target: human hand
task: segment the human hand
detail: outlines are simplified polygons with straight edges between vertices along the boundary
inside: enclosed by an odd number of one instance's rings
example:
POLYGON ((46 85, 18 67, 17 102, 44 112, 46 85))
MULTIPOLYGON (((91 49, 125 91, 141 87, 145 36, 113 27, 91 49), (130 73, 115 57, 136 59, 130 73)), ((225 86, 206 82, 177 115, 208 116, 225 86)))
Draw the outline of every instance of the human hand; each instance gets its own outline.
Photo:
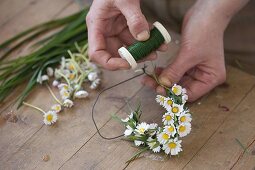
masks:
MULTIPOLYGON (((128 62, 120 57, 118 53, 118 49, 124 45, 128 46, 134 43, 135 40, 142 41, 146 41, 149 37, 149 25, 145 17, 142 13, 140 7, 140 0, 94 0, 86 19, 88 30, 89 52, 90 59, 105 68, 111 70, 126 69, 130 68, 128 62)), ((156 52, 149 55, 145 60, 153 60, 157 58, 156 52)), ((160 50, 167 50, 167 45, 160 47, 160 50)))
MULTIPOLYGON (((155 71, 158 76, 159 74, 159 82, 163 85, 168 87, 176 83, 180 84, 187 89, 187 92, 189 97, 189 101, 193 101, 197 99, 208 92, 216 86, 224 82, 226 78, 226 72, 225 67, 224 58, 223 35, 226 23, 222 24, 215 24, 218 22, 213 22, 213 19, 205 17, 199 10, 195 9, 196 6, 189 10, 184 19, 183 24, 181 42, 181 47, 177 56, 172 63, 165 68, 157 68, 155 71)), ((158 85, 151 77, 146 76, 143 80, 144 84, 156 89, 157 93, 165 94, 165 91, 163 87, 158 85)))

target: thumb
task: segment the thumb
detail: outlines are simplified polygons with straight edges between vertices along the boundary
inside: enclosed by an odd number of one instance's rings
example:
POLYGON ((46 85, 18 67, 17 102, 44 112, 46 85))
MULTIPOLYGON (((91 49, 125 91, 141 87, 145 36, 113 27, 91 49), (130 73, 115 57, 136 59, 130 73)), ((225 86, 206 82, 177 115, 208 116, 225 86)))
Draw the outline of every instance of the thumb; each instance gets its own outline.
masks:
POLYGON ((159 77, 159 81, 161 84, 166 86, 169 87, 175 83, 178 83, 186 72, 191 69, 194 65, 195 64, 191 61, 188 61, 186 58, 188 57, 184 57, 180 55, 178 55, 171 64, 168 65, 162 72, 159 77))
POLYGON ((127 21, 127 24, 131 33, 136 40, 140 41, 144 41, 148 39, 149 37, 149 25, 144 15, 142 14, 140 6, 140 1, 138 0, 118 0, 116 3, 116 5, 125 17, 127 21))

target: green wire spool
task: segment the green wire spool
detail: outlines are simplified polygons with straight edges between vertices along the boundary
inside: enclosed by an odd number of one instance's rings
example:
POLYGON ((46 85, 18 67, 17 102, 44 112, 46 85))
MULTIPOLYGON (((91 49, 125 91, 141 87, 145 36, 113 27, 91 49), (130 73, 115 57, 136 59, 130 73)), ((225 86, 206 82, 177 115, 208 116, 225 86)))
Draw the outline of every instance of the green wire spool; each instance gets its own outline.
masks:
POLYGON ((150 32, 150 37, 148 40, 144 41, 138 41, 136 42, 132 45, 126 48, 127 47, 122 47, 118 49, 118 52, 121 57, 126 60, 127 60, 133 70, 134 69, 137 67, 137 61, 142 59, 146 57, 147 55, 156 50, 164 43, 167 44, 171 41, 171 37, 167 30, 166 30, 162 24, 158 22, 155 22, 153 23, 154 27, 150 32))

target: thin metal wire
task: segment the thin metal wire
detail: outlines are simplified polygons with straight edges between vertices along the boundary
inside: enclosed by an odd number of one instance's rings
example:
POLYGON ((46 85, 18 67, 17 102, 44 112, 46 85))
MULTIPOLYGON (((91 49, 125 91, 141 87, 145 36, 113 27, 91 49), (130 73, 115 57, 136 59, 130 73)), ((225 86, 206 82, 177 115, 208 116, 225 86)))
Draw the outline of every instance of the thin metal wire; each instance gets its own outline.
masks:
POLYGON ((102 90, 98 95, 93 105, 92 110, 92 118, 93 124, 94 124, 98 134, 99 134, 101 138, 108 140, 111 140, 119 138, 125 135, 121 134, 123 135, 119 135, 114 137, 106 137, 102 135, 99 128, 98 127, 94 117, 94 110, 99 99, 102 93, 104 93, 104 92, 113 88, 117 86, 127 82, 140 76, 146 74, 146 70, 145 72, 146 67, 145 65, 142 69, 143 73, 136 75, 130 78, 120 82, 116 84, 102 90))

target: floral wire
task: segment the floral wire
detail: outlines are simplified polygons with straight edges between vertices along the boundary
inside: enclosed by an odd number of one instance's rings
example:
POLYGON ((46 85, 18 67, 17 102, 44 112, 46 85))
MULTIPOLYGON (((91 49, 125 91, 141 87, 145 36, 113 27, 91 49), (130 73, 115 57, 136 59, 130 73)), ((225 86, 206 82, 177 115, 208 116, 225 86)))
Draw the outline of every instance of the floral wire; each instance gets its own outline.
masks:
POLYGON ((102 138, 106 140, 111 140, 119 138, 124 136, 124 134, 113 137, 106 137, 101 134, 100 130, 97 125, 94 117, 94 110, 97 103, 101 94, 108 90, 109 90, 117 86, 127 82, 131 80, 141 76, 145 74, 146 74, 146 66, 145 66, 142 68, 143 72, 139 74, 127 79, 116 84, 102 90, 98 95, 93 105, 91 115, 92 113, 92 120, 95 127, 97 131, 97 132, 100 136, 102 138))

